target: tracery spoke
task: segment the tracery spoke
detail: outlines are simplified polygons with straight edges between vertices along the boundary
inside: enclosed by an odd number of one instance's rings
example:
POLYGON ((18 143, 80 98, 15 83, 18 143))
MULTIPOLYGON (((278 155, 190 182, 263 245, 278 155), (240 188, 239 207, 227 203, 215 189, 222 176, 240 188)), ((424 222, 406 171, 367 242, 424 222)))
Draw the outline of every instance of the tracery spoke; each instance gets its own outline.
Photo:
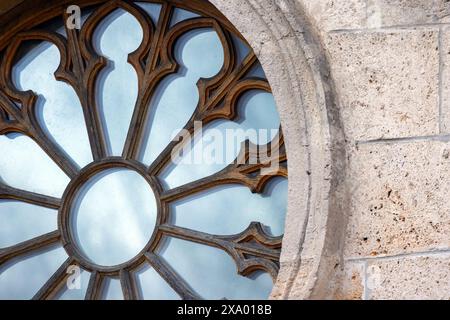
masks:
POLYGON ((40 249, 56 243, 60 240, 60 231, 53 231, 55 232, 48 233, 42 236, 37 237, 27 241, 23 242, 11 247, 3 249, 0 249, 0 267, 6 262, 14 258, 40 249))
POLYGON ((200 92, 201 99, 193 115, 185 126, 175 138, 174 140, 169 143, 149 168, 150 175, 159 175, 170 162, 173 151, 178 149, 188 142, 187 139, 180 139, 184 134, 181 133, 189 132, 192 135, 198 134, 195 131, 195 122, 201 122, 204 126, 217 119, 234 120, 236 117, 237 99, 246 91, 256 89, 262 90, 270 92, 270 87, 267 81, 251 79, 241 80, 250 69, 257 61, 256 57, 254 53, 250 53, 242 64, 229 73, 223 78, 220 86, 216 89, 211 97, 200 92))
POLYGON ((278 262, 280 257, 282 237, 272 237, 267 234, 261 224, 253 221, 248 228, 243 232, 237 235, 225 236, 214 235, 176 226, 165 224, 160 226, 159 229, 163 234, 185 240, 222 249, 232 257, 237 265, 238 273, 244 275, 248 275, 256 270, 261 269, 270 273, 274 279, 278 272, 278 262))
POLYGON ((91 274, 87 290, 85 296, 85 300, 97 300, 101 299, 103 287, 104 276, 99 273, 100 272, 94 271, 91 274))
POLYGON ((179 276, 176 271, 171 268, 162 258, 153 253, 146 253, 145 256, 147 260, 150 264, 159 274, 174 290, 182 299, 187 300, 199 300, 202 298, 192 290, 182 277, 179 276))
POLYGON ((48 208, 53 209, 58 209, 61 205, 61 200, 56 198, 43 195, 14 188, 6 185, 0 182, 0 199, 4 199, 15 200, 48 208))
POLYGON ((165 191, 160 195, 163 201, 171 202, 205 190, 217 186, 227 184, 238 184, 246 186, 253 192, 262 193, 266 184, 271 178, 278 176, 287 177, 286 158, 283 139, 280 140, 280 136, 277 136, 274 140, 265 146, 266 151, 271 149, 277 153, 268 155, 259 152, 260 148, 248 141, 244 142, 240 153, 235 161, 222 170, 210 176, 186 184, 170 190, 165 191))
POLYGON ((139 294, 135 278, 133 274, 132 274, 127 270, 121 270, 120 273, 120 281, 124 298, 126 300, 135 300, 139 299, 139 294))
POLYGON ((140 154, 142 145, 143 137, 147 123, 147 116, 149 112, 150 105, 150 100, 158 85, 164 77, 177 71, 178 65, 173 56, 173 49, 178 38, 189 31, 201 28, 213 28, 216 32, 224 48, 225 54, 225 60, 223 68, 216 76, 211 79, 201 79, 198 83, 198 88, 201 102, 205 100, 209 90, 216 87, 217 83, 221 81, 230 71, 234 65, 234 56, 230 38, 227 32, 223 30, 216 20, 209 18, 198 18, 185 21, 179 23, 166 32, 169 26, 172 9, 171 4, 165 4, 162 9, 156 34, 154 38, 147 62, 143 80, 140 84, 139 96, 137 101, 130 128, 127 138, 123 154, 125 158, 135 159, 140 154))
POLYGON ((74 259, 70 256, 58 269, 44 285, 35 295, 32 300, 49 300, 53 299, 56 295, 62 288, 66 282, 69 275, 67 271, 70 266, 74 265, 74 259))
POLYGON ((71 158, 66 155, 57 144, 47 137, 47 136, 42 130, 36 118, 34 111, 36 100, 36 96, 29 92, 23 95, 22 100, 23 107, 19 109, 4 91, 0 90, 0 108, 3 109, 4 113, 12 117, 14 120, 8 120, 4 117, 0 117, 0 134, 6 134, 14 132, 23 134, 33 139, 50 158, 72 179, 78 173, 78 167, 71 158))

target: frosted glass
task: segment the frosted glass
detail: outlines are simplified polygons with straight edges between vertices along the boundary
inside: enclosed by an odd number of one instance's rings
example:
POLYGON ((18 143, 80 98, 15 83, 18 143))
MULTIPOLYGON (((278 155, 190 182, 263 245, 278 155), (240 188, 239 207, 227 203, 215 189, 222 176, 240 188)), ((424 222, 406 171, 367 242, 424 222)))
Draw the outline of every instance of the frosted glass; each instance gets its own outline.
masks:
POLYGON ((12 134, 7 136, 4 135, 0 136, 0 149, 2 154, 9 155, 0 157, 0 178, 7 184, 13 187, 50 196, 61 197, 66 187, 70 180, 60 169, 34 141, 24 135, 16 134, 12 134))
POLYGON ((15 259, 0 269, 0 300, 27 300, 32 298, 57 270, 68 258, 66 252, 62 247, 58 246, 44 251, 40 251, 39 254, 29 255, 21 259, 15 259))
POLYGON ((91 162, 92 158, 88 137, 81 105, 77 96, 72 87, 61 81, 55 80, 54 73, 60 64, 60 55, 56 46, 46 42, 43 42, 29 50, 13 67, 13 80, 17 88, 22 91, 31 90, 39 95, 36 107, 36 115, 41 126, 46 133, 50 137, 76 162, 82 167, 91 162))
POLYGON ((111 169, 103 172, 93 178, 78 197, 77 202, 73 209, 74 215, 73 219, 75 229, 74 233, 80 246, 87 257, 97 264, 105 266, 111 266, 126 262, 134 257, 143 249, 150 239, 156 223, 157 210, 156 199, 150 186, 144 178, 134 171, 122 169, 111 169))
POLYGON ((152 21, 154 26, 156 26, 158 22, 161 10, 161 6, 160 4, 150 3, 140 2, 136 2, 138 3, 134 3, 137 5, 147 12, 150 17, 152 21))
POLYGON ((144 142, 145 150, 143 154, 143 163, 150 165, 173 138, 185 125, 192 115, 198 103, 199 96, 196 84, 200 78, 208 78, 217 74, 222 67, 224 59, 223 47, 216 33, 209 29, 201 29, 184 34, 176 44, 175 53, 176 60, 182 64, 179 73, 168 77, 162 81, 158 88, 154 97, 151 102, 151 109, 149 123, 146 134, 146 141, 144 142))
POLYGON ((174 203, 172 209, 175 218, 174 224, 180 226, 213 234, 226 235, 236 234, 243 231, 254 221, 261 222, 266 228, 266 232, 275 236, 281 236, 284 232, 284 224, 287 207, 287 194, 288 186, 287 179, 281 178, 274 178, 269 182, 264 194, 253 194, 246 186, 231 185, 221 186, 174 203))
POLYGON ((179 300, 181 299, 177 294, 157 272, 152 268, 147 265, 138 271, 136 275, 138 280, 140 284, 140 289, 141 295, 144 300, 179 300))
POLYGON ((171 27, 178 23, 188 19, 195 18, 199 17, 199 15, 193 12, 187 10, 176 8, 173 11, 172 15, 172 19, 170 25, 171 27))
POLYGON ((0 248, 8 247, 42 235, 53 231, 57 230, 57 212, 58 211, 16 201, 0 200, 0 248))
POLYGON ((213 174, 223 169, 235 160, 239 154, 241 147, 241 143, 248 138, 252 143, 257 144, 264 145, 274 139, 278 132, 280 124, 280 121, 273 96, 269 93, 264 92, 257 90, 247 91, 239 100, 238 106, 240 122, 226 121, 224 120, 216 121, 210 125, 203 128, 203 137, 196 140, 193 147, 181 158, 179 163, 169 166, 161 175, 168 188, 174 188, 179 186, 213 174), (211 152, 213 149, 221 150, 219 154, 211 152), (236 134, 235 137, 227 135, 227 131, 232 134, 236 134), (191 161, 197 158, 203 161, 197 162, 191 161))
POLYGON ((63 287, 55 298, 57 300, 84 300, 85 296, 88 286, 90 278, 90 273, 84 270, 80 270, 80 274, 79 275, 76 279, 76 281, 80 281, 79 282, 80 287, 78 288, 69 289, 66 284, 64 287, 63 287))
POLYGON ((104 299, 107 300, 122 300, 124 299, 120 281, 121 280, 110 278, 106 280, 105 279, 104 288, 104 299))
POLYGON ((138 80, 136 72, 132 65, 127 62, 128 55, 137 49, 141 44, 143 37, 143 32, 141 26, 134 16, 121 9, 117 9, 101 22, 94 35, 96 50, 102 55, 108 59, 108 66, 100 74, 97 84, 97 88, 99 105, 103 113, 106 126, 106 131, 110 149, 110 154, 117 156, 122 154, 124 145, 129 128, 137 97, 138 89, 138 80))
POLYGON ((272 289, 273 285, 271 277, 266 273, 257 273, 251 278, 244 277, 237 274, 235 263, 229 255, 223 251, 218 249, 194 243, 173 238, 169 238, 165 247, 160 254, 193 289, 204 299, 221 299, 223 298, 236 300, 239 299, 267 299, 272 289))

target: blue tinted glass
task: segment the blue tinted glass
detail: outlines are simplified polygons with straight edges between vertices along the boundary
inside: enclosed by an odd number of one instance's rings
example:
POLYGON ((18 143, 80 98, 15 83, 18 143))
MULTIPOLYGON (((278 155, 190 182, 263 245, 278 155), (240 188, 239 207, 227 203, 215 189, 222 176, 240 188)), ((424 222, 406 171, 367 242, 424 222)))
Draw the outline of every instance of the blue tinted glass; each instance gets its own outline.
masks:
POLYGON ((106 132, 112 155, 118 156, 122 154, 125 141, 129 128, 137 97, 138 89, 138 81, 136 72, 132 65, 127 62, 128 55, 139 47, 143 38, 143 31, 138 21, 130 14, 119 8, 111 14, 100 24, 96 30, 95 34, 96 50, 108 59, 108 67, 101 72, 97 85, 97 89, 99 93, 98 102, 104 116, 106 125, 106 132))
POLYGON ((218 249, 181 240, 170 238, 161 253, 162 256, 183 279, 187 281, 192 288, 205 299, 267 299, 270 294, 273 284, 271 277, 266 273, 257 273, 251 278, 241 276, 236 273, 236 265, 232 258, 226 253, 218 249))

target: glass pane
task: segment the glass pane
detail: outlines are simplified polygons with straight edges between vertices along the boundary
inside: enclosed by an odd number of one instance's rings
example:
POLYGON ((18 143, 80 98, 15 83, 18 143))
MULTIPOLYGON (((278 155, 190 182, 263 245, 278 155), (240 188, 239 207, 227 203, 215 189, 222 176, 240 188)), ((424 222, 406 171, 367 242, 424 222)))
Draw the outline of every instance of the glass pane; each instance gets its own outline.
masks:
POLYGON ((137 274, 137 278, 140 284, 141 297, 145 300, 180 300, 180 298, 172 288, 168 285, 166 281, 162 279, 160 275, 152 268, 147 265, 140 270, 139 270, 137 274))
POLYGON ((110 278, 105 281, 104 286, 104 299, 107 300, 122 300, 124 299, 122 290, 120 282, 120 280, 116 279, 110 278))
POLYGON ((28 256, 21 260, 16 259, 8 263, 0 269, 0 300, 19 300, 31 299, 65 261, 68 257, 65 251, 62 247, 58 246, 44 251, 40 251, 36 254, 28 256))
POLYGON ((257 78, 266 79, 266 76, 264 71, 260 63, 257 63, 256 65, 252 67, 246 76, 246 78, 257 78))
POLYGON ((237 63, 242 63, 243 61, 247 56, 250 52, 250 49, 245 42, 244 43, 241 39, 234 35, 232 35, 232 40, 236 51, 237 57, 237 63))
POLYGON ((160 4, 150 3, 141 2, 137 2, 136 4, 143 9, 148 13, 155 27, 157 25, 159 18, 161 10, 161 6, 160 4))
POLYGON ((186 20, 193 18, 195 18, 201 16, 193 12, 187 10, 176 8, 173 11, 172 15, 172 19, 170 25, 171 27, 180 22, 186 20))
POLYGON ((181 158, 179 163, 168 167, 161 176, 166 184, 170 188, 174 188, 196 180, 213 174, 223 169, 237 158, 241 148, 241 143, 247 139, 256 144, 264 145, 273 140, 279 130, 280 122, 273 96, 269 93, 264 92, 257 90, 252 90, 244 94, 238 101, 238 106, 240 122, 224 121, 216 121, 210 125, 203 128, 203 136, 195 141, 192 149, 187 151, 181 158))
POLYGON ((287 179, 281 178, 274 178, 267 186, 264 194, 253 194, 246 186, 229 185, 218 187, 194 196, 189 197, 173 204, 172 211, 175 219, 173 223, 180 226, 213 234, 226 235, 236 234, 243 231, 254 221, 261 222, 266 228, 268 233, 275 236, 283 235, 284 229, 284 224, 287 207, 287 194, 288 186, 287 179))
POLYGON ((31 48, 15 65, 13 69, 13 80, 17 88, 22 91, 31 90, 39 95, 36 107, 36 114, 39 123, 48 136, 52 138, 76 162, 82 167, 91 162, 92 157, 81 105, 75 91, 67 84, 61 81, 57 81, 54 76, 54 72, 58 68, 60 61, 60 55, 56 46, 46 42, 43 42, 38 45, 31 48))
POLYGON ((143 156, 143 162, 149 165, 154 161, 164 148, 185 125, 192 115, 198 103, 199 96, 198 92, 197 83, 200 78, 208 78, 217 74, 222 67, 224 60, 224 55, 223 48, 216 32, 209 29, 203 29, 190 32, 182 36, 175 46, 175 58, 182 64, 179 73, 168 77, 162 81, 158 88, 154 97, 151 102, 149 125, 146 135, 147 139, 144 143, 145 149, 143 156))
POLYGON ((50 232, 57 230, 57 211, 50 209, 15 201, 6 201, 0 200, 0 248, 5 248, 50 232))
POLYGON ((34 141, 23 135, 15 134, 11 134, 7 136, 4 135, 0 136, 0 149, 2 153, 8 155, 0 157, 0 178, 7 184, 13 187, 50 196, 61 197, 66 187, 70 180, 50 158, 37 145, 34 141))
POLYGON ((156 223, 157 207, 155 196, 150 186, 144 178, 134 171, 122 169, 109 169, 95 176, 82 191, 77 198, 77 202, 73 209, 74 215, 74 233, 80 246, 87 257, 97 264, 105 266, 111 266, 126 262, 134 257, 143 249, 150 239, 156 223))
POLYGON ((73 282, 70 283, 73 288, 68 288, 67 284, 64 286, 56 297, 56 300, 84 300, 87 288, 89 283, 90 277, 90 273, 84 270, 80 270, 80 273, 74 276, 73 282))
POLYGON ((138 21, 132 15, 121 9, 116 10, 100 23, 94 35, 95 46, 97 51, 102 55, 108 59, 108 66, 101 73, 97 85, 99 106, 103 112, 106 124, 106 129, 112 155, 121 155, 129 128, 137 97, 138 89, 138 81, 136 72, 132 65, 127 62, 128 55, 137 49, 141 44, 143 37, 143 31, 138 21))
POLYGON ((235 300, 240 299, 267 299, 272 289, 273 285, 271 277, 266 273, 257 273, 251 278, 243 277, 237 274, 236 265, 230 256, 223 251, 218 249, 173 238, 169 238, 165 247, 160 254, 173 267, 202 298, 209 299, 223 299, 223 298, 235 300))

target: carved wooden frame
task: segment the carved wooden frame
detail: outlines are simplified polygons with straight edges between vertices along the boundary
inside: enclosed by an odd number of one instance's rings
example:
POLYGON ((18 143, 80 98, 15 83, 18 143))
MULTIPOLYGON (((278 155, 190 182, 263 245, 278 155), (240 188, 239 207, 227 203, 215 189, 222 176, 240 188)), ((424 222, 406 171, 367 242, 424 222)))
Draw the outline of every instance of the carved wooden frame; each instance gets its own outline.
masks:
POLYGON ((262 174, 260 169, 268 167, 268 162, 261 159, 256 164, 249 161, 253 149, 249 141, 243 144, 239 159, 248 161, 236 161, 212 176, 166 191, 157 177, 170 162, 172 150, 181 146, 184 140, 173 140, 149 168, 137 161, 142 145, 143 134, 151 97, 161 80, 168 75, 175 73, 179 67, 173 56, 173 48, 177 39, 188 31, 199 28, 211 28, 216 31, 223 45, 225 61, 221 71, 214 77, 200 80, 197 84, 200 96, 198 107, 184 128, 194 134, 194 121, 201 121, 204 125, 216 119, 236 119, 236 101, 245 92, 252 89, 258 89, 270 92, 270 86, 265 79, 244 77, 257 61, 255 54, 251 51, 242 63, 237 63, 231 33, 243 39, 230 23, 208 1, 152 0, 147 2, 162 3, 161 13, 156 27, 145 11, 131 1, 105 0, 81 0, 77 3, 82 7, 98 5, 79 31, 66 28, 67 38, 57 33, 37 28, 41 23, 58 16, 67 19, 65 11, 59 5, 45 12, 45 18, 38 15, 21 23, 15 33, 0 36, 0 49, 2 60, 0 68, 0 134, 21 133, 33 139, 72 180, 61 199, 54 198, 17 189, 0 182, 0 199, 11 199, 58 210, 58 230, 5 249, 0 249, 0 267, 12 259, 57 243, 62 243, 69 257, 33 298, 38 299, 51 299, 58 293, 68 276, 67 267, 77 265, 90 272, 91 276, 86 294, 86 299, 99 299, 102 295, 102 284, 106 276, 119 276, 125 299, 138 299, 139 295, 133 273, 143 262, 148 262, 183 299, 197 299, 201 297, 154 251, 166 235, 222 249, 234 259, 239 274, 246 276, 257 270, 269 272, 275 282, 278 272, 282 238, 269 236, 260 223, 254 222, 241 234, 226 236, 218 236, 174 226, 169 223, 169 206, 171 202, 219 185, 232 183, 247 186, 254 192, 262 193, 268 181, 275 176, 287 177, 287 158, 281 133, 271 144, 280 150, 276 158, 280 168, 269 174, 262 174), (145 178, 154 191, 158 206, 157 223, 152 237, 142 252, 126 263, 112 267, 104 267, 93 264, 80 253, 73 239, 70 224, 70 209, 77 193, 88 179, 100 171, 118 167, 123 167, 136 171, 145 178), (81 101, 94 162, 81 170, 41 129, 35 114, 36 94, 17 90, 11 80, 11 74, 17 53, 21 45, 28 40, 48 41, 57 47, 61 56, 60 66, 55 73, 56 79, 67 83, 73 87, 81 101), (119 8, 129 11, 139 22, 143 30, 143 42, 137 50, 129 55, 128 60, 138 74, 138 96, 123 153, 121 157, 110 157, 107 153, 104 131, 98 110, 95 85, 98 76, 107 63, 105 58, 97 54, 93 46, 93 36, 96 26, 109 14, 119 8), (175 6, 199 13, 202 17, 185 20, 169 28, 171 15, 175 6))

